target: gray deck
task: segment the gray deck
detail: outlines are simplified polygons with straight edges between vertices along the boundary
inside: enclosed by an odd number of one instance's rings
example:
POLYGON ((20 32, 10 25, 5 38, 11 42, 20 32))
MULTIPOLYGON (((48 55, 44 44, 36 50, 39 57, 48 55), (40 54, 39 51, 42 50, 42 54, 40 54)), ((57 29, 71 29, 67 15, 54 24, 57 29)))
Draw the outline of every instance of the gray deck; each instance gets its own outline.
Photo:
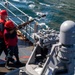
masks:
MULTIPOLYGON (((18 42, 19 53, 19 57, 21 62, 26 63, 33 49, 33 45, 28 41, 24 41, 19 39, 18 42)), ((0 57, 0 75, 5 75, 6 73, 11 71, 12 70, 7 70, 5 67, 5 56, 4 51, 0 57)), ((17 67, 17 69, 18 69, 18 68, 17 67)))

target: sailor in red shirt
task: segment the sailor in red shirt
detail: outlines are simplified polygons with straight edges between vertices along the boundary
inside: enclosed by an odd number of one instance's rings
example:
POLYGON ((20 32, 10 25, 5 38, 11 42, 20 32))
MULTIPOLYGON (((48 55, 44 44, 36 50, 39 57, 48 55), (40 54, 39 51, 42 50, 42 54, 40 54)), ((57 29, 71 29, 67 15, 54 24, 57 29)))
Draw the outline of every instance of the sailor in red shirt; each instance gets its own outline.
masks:
POLYGON ((3 34, 4 30, 4 25, 6 21, 6 19, 8 15, 6 10, 1 10, 0 13, 0 56, 3 51, 3 49, 6 56, 7 54, 6 46, 5 46, 3 34))
POLYGON ((13 22, 9 20, 9 22, 8 20, 5 24, 4 35, 4 39, 6 46, 8 50, 7 62, 6 63, 5 67, 8 69, 10 69, 9 63, 11 59, 13 56, 13 54, 16 58, 16 63, 14 64, 18 65, 22 65, 23 64, 19 61, 18 50, 18 44, 17 46, 18 41, 17 34, 15 28, 15 26, 13 22))

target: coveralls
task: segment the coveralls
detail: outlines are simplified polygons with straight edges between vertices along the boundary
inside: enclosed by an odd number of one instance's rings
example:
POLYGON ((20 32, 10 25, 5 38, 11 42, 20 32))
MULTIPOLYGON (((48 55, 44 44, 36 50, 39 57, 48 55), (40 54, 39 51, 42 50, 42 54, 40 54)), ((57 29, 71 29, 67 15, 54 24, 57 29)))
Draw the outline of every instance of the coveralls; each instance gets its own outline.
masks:
POLYGON ((18 41, 17 34, 15 30, 13 33, 9 33, 10 30, 9 29, 5 29, 4 32, 4 38, 5 42, 8 52, 8 57, 7 55, 8 61, 7 59, 7 64, 9 64, 9 62, 14 54, 15 58, 16 56, 16 61, 19 62, 18 49, 17 43, 18 41))
POLYGON ((3 34, 4 30, 4 25, 6 21, 2 19, 0 19, 0 56, 2 53, 4 49, 5 56, 6 55, 7 57, 7 51, 6 46, 4 40, 3 34))

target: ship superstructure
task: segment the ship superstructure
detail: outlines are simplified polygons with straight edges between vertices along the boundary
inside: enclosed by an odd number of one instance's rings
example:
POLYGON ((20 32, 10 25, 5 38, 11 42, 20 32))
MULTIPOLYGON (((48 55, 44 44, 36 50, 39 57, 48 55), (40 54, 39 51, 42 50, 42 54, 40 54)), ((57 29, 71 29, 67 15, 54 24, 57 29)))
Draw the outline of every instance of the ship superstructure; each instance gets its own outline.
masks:
POLYGON ((35 35, 35 41, 36 43, 34 48, 26 64, 26 66, 19 69, 18 70, 18 71, 12 73, 12 72, 8 75, 15 73, 13 74, 17 73, 23 75, 74 75, 74 56, 75 58, 74 54, 75 50, 75 45, 74 47, 75 42, 73 41, 75 41, 74 37, 75 39, 74 33, 75 35, 75 22, 71 21, 72 20, 68 20, 64 22, 63 22, 60 27, 60 32, 54 31, 55 30, 50 30, 50 32, 49 32, 49 29, 47 32, 45 32, 43 30, 42 34, 44 32, 43 36, 40 34, 40 36, 37 32, 35 35), (42 60, 40 57, 41 57, 41 53, 40 50, 41 52, 41 47, 44 48, 44 46, 47 47, 49 52, 48 53, 46 56, 46 58, 44 62, 43 61, 40 67, 39 64, 42 60), (36 60, 36 55, 38 58, 38 60, 36 60), (49 35, 46 33, 48 32, 50 33, 49 35), (37 43, 38 42, 40 43, 37 43))

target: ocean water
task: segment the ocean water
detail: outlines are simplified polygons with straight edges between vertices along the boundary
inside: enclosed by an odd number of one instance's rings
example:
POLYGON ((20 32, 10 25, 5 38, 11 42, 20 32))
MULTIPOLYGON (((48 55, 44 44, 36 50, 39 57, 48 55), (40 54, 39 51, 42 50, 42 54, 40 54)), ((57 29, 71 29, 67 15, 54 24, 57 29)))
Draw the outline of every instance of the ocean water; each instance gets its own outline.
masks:
MULTIPOLYGON (((46 14, 46 17, 44 21, 48 26, 54 29, 59 30, 60 26, 64 21, 69 20, 75 21, 75 0, 8 0, 20 9, 30 16, 35 17, 38 15, 42 14, 46 14)), ((13 11, 15 10, 13 9, 12 9, 13 11)))

